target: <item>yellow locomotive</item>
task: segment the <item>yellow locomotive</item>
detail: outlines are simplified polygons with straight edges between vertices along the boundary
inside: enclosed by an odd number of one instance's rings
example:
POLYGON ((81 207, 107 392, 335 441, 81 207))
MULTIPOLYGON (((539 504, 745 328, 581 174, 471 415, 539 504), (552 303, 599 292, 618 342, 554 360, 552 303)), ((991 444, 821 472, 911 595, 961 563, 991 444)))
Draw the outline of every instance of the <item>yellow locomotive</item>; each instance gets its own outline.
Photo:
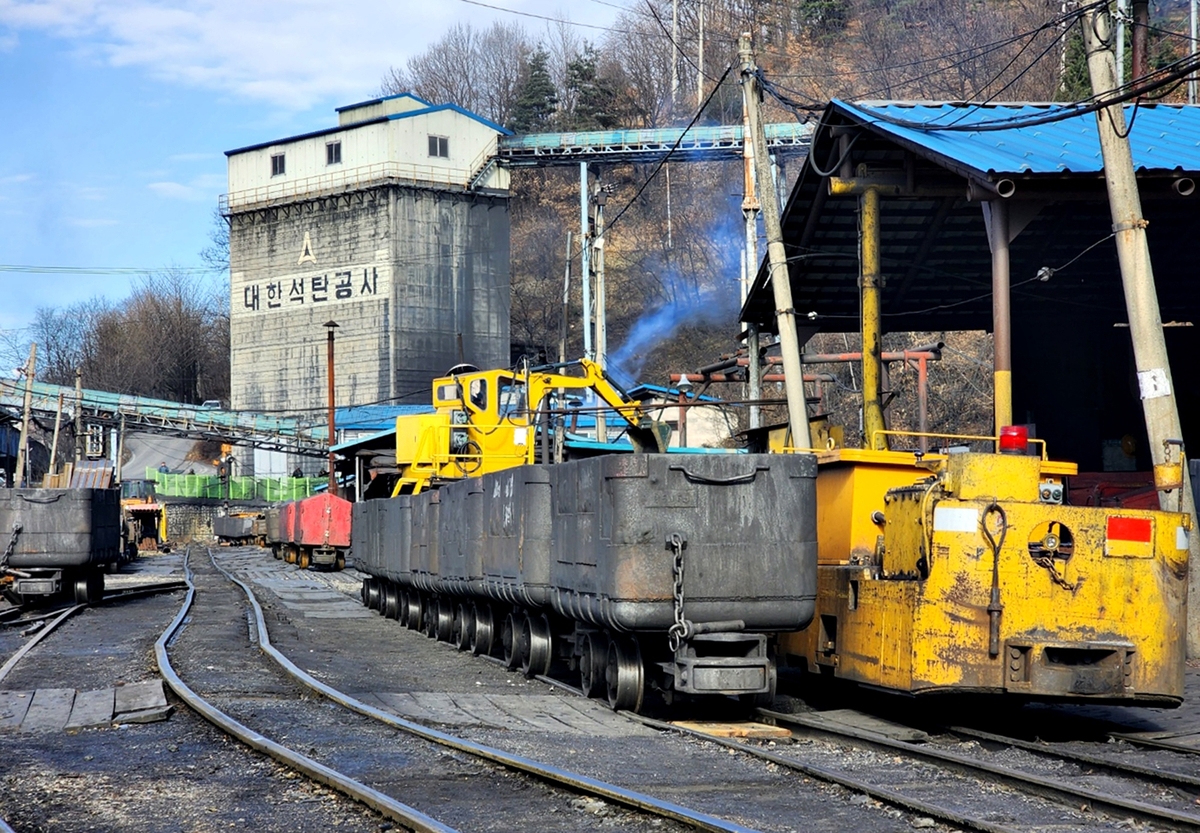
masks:
POLYGON ((780 651, 786 661, 822 675, 911 694, 980 692, 1033 698, 1178 705, 1183 697, 1189 516, 1181 513, 1063 505, 1064 479, 1076 473, 1076 466, 1025 453, 1027 442, 1017 433, 1015 442, 1002 434, 1002 453, 921 454, 869 449, 832 449, 820 455, 817 485, 818 525, 818 595, 816 615, 808 629, 781 637, 780 651))

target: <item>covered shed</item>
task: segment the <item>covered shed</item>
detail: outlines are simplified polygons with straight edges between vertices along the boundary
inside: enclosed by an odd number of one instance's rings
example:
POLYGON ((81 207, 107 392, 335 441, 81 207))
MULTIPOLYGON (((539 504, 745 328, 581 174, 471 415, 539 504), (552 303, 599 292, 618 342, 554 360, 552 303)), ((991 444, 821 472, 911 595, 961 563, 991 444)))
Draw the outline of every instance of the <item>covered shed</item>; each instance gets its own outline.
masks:
MULTIPOLYGON (((1055 458, 1077 461, 1084 472, 1105 470, 1105 448, 1131 437, 1136 468, 1148 471, 1150 466, 1094 113, 1058 105, 871 102, 850 103, 834 100, 823 113, 783 215, 783 233, 797 319, 830 332, 858 331, 860 324, 860 205, 863 183, 870 183, 878 196, 882 331, 988 330, 996 334, 998 414, 1008 407, 1011 421, 1034 425, 1055 458), (1011 367, 1011 400, 1004 386, 1011 367)), ((1185 436, 1200 453, 1200 390, 1191 377, 1191 362, 1199 348, 1200 298, 1193 245, 1200 236, 1200 194, 1193 193, 1200 170, 1200 108, 1174 105, 1129 106, 1125 109, 1161 309, 1185 436)), ((775 305, 765 263, 743 306, 741 320, 775 332, 775 305)))

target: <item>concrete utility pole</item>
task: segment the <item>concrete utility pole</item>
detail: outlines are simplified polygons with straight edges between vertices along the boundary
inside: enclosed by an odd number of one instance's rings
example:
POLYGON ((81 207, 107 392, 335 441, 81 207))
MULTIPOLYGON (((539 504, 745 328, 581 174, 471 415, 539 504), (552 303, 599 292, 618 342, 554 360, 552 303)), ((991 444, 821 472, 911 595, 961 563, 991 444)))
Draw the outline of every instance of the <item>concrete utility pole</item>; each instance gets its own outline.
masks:
POLYGON ((572 232, 568 231, 567 235, 562 304, 562 318, 560 330, 559 353, 558 363, 565 363, 569 329, 569 293, 572 253, 572 232))
POLYGON ((678 0, 672 0, 672 25, 670 51, 672 72, 671 77, 671 102, 673 110, 678 101, 679 76, 678 71, 679 67, 678 48, 678 0))
POLYGON ((590 249, 591 247, 588 163, 580 162, 580 214, 581 230, 579 239, 581 251, 581 289, 583 313, 583 351, 586 358, 593 359, 591 317, 590 249))
MULTIPOLYGON (((743 257, 743 271, 740 298, 741 306, 744 307, 758 267, 757 224, 760 207, 756 194, 755 175, 755 144, 752 138, 748 105, 744 97, 743 130, 744 194, 742 207, 743 211, 745 241, 743 257)), ((761 398, 761 365, 759 359, 760 341, 758 324, 748 324, 746 342, 748 359, 747 372, 750 401, 757 403, 761 398)), ((751 404, 749 411, 749 428, 753 429, 761 427, 761 405, 751 404)))
POLYGON ((812 444, 805 400, 799 344, 785 249, 783 244, 779 205, 771 174, 765 135, 760 116, 760 91, 750 33, 744 33, 738 38, 744 102, 750 129, 743 141, 753 141, 756 181, 767 239, 769 271, 776 309, 775 313, 780 340, 792 447, 811 448, 812 444))
POLYGON ((54 430, 50 455, 50 464, 49 473, 52 477, 57 474, 57 468, 56 459, 62 418, 64 398, 64 394, 60 392, 58 397, 54 430))
MULTIPOLYGON (((1177 408, 1146 235, 1147 223, 1143 216, 1122 105, 1114 104, 1097 111, 1096 118, 1136 367, 1152 461, 1156 468, 1168 462, 1171 444, 1182 440, 1182 428, 1177 408)), ((1092 10, 1082 20, 1089 72, 1094 95, 1102 96, 1114 90, 1116 73, 1113 54, 1108 47, 1111 25, 1107 14, 1092 10)), ((1189 533, 1189 559, 1193 567, 1189 572, 1188 656, 1200 656, 1200 547, 1200 530, 1194 529, 1189 533)), ((1160 505, 1164 510, 1185 512, 1196 518, 1188 468, 1184 460, 1181 483, 1172 489, 1159 484, 1160 505)))
MULTIPOLYGON (((604 259, 604 207, 607 199, 600 182, 600 169, 598 165, 596 176, 596 191, 594 200, 595 220, 594 250, 592 262, 595 270, 596 281, 595 302, 595 339, 596 361, 602 371, 607 369, 607 337, 604 259)), ((596 437, 598 442, 607 443, 607 426, 604 412, 601 408, 596 415, 596 437)))
POLYGON ((703 104, 704 42, 704 7, 703 0, 698 3, 699 30, 699 34, 697 70, 697 111, 703 104))
POLYGON ((338 496, 338 488, 335 470, 335 454, 332 447, 336 444, 335 421, 335 385, 334 362, 334 334, 339 325, 331 320, 322 325, 327 328, 327 367, 328 389, 328 443, 329 447, 328 460, 329 494, 338 496))
POLYGON ((27 362, 24 369, 25 381, 23 408, 23 413, 14 478, 14 486, 18 488, 23 487, 25 480, 25 468, 28 458, 28 445, 32 400, 32 389, 35 373, 37 347, 36 343, 31 343, 27 362))

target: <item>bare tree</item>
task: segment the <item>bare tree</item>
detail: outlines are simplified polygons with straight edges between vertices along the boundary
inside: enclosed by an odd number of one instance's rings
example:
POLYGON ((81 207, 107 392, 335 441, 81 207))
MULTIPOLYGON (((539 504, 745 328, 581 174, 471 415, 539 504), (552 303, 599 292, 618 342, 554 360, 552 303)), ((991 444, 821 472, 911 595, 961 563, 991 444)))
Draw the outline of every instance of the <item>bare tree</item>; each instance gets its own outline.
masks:
POLYGON ((423 53, 409 60, 404 69, 391 68, 381 81, 381 92, 386 95, 410 92, 435 103, 454 103, 498 123, 506 123, 520 85, 523 69, 531 49, 526 34, 520 25, 497 22, 479 32, 468 23, 455 25, 436 43, 423 53))

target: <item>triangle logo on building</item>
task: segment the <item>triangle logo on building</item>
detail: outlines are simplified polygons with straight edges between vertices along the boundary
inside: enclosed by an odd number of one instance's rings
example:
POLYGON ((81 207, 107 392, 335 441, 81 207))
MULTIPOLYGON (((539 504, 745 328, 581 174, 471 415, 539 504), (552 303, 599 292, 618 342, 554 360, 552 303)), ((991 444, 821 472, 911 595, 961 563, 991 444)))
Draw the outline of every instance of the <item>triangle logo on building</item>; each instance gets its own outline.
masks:
POLYGON ((309 231, 305 231, 304 235, 301 254, 297 262, 298 265, 306 263, 316 263, 316 259, 313 253, 309 231))

